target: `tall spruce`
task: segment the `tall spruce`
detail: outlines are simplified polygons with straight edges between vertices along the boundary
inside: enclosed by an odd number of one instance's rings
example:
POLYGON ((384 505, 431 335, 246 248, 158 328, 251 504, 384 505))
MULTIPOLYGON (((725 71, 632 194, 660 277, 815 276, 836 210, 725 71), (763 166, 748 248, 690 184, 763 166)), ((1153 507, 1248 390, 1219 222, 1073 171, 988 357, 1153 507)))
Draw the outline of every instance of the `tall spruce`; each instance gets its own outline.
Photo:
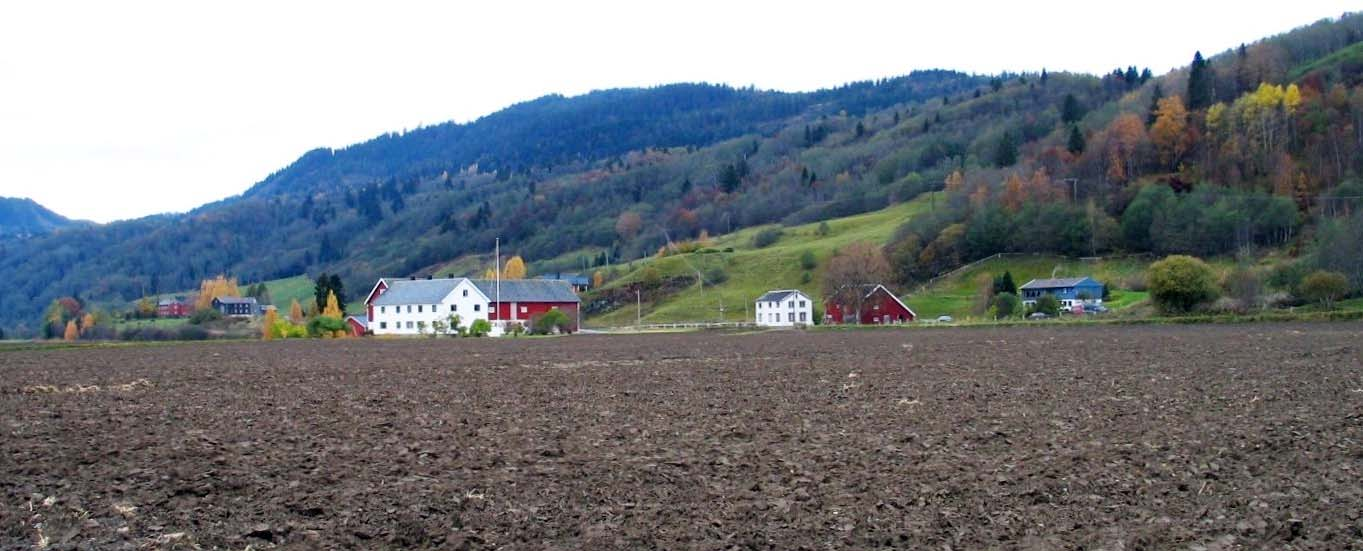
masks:
POLYGON ((1080 154, 1085 150, 1086 146, 1085 140, 1082 133, 1077 125, 1072 124, 1070 127, 1070 132, 1067 144, 1067 150, 1071 153, 1076 155, 1080 154))
POLYGON ((1187 94, 1188 100, 1188 107, 1193 110, 1202 109, 1210 106, 1214 100, 1213 76, 1210 72, 1207 63, 1198 50, 1190 66, 1187 94))

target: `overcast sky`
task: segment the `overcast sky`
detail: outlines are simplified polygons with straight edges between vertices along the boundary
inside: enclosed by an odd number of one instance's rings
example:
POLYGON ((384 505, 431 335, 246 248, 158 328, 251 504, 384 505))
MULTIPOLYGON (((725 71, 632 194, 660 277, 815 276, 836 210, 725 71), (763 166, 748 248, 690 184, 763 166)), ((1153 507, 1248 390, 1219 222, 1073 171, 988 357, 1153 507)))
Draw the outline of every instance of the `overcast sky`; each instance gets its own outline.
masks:
POLYGON ((68 217, 105 221, 187 209, 241 192, 316 146, 340 147, 384 133, 452 120, 465 121, 547 93, 577 94, 600 88, 700 81, 797 91, 935 67, 982 73, 1047 69, 1100 73, 1120 65, 1148 66, 1158 74, 1187 63, 1195 50, 1211 53, 1363 6, 1363 1, 1205 2, 1109 2, 857 2, 628 1, 614 2, 190 2, 6 1, 0 8, 0 196, 28 196, 68 217))

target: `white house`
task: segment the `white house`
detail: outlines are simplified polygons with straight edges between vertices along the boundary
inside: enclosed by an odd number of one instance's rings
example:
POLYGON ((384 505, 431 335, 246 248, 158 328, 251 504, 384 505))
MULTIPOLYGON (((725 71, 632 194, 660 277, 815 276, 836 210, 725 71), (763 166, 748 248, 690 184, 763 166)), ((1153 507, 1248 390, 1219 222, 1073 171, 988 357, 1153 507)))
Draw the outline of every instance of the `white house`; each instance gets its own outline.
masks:
POLYGON ((798 290, 774 290, 766 293, 756 300, 754 322, 759 326, 782 327, 789 327, 814 323, 813 310, 813 302, 809 296, 798 290))
POLYGON ((467 329, 475 319, 489 320, 488 311, 491 300, 471 280, 462 278, 404 280, 400 279, 384 279, 377 283, 368 303, 368 328, 374 335, 408 335, 431 334, 437 321, 448 325, 451 316, 459 316, 459 325, 467 329))

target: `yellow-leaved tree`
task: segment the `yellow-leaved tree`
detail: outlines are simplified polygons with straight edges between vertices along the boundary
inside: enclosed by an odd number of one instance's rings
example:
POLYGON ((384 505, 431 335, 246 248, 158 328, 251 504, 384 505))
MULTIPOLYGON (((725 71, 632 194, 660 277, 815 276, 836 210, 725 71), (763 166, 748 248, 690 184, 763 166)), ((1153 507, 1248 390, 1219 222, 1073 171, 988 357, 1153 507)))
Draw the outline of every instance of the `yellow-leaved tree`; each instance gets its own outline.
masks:
POLYGON ((74 319, 67 321, 63 338, 66 341, 74 341, 78 339, 79 335, 79 330, 74 319))
POLYGON ((1155 114, 1156 119, 1150 130, 1150 137, 1159 152, 1161 161, 1166 167, 1176 168, 1180 160, 1192 145, 1192 137, 1188 131, 1188 113, 1180 96, 1174 95, 1158 100, 1155 114))
POLYGON ((224 275, 219 275, 212 279, 203 280, 201 283, 200 292, 195 304, 196 309, 201 310, 205 310, 211 308, 213 299, 224 297, 241 297, 240 293, 238 289, 236 278, 228 278, 224 275))
POLYGON ((266 311, 261 329, 261 336, 263 340, 272 340, 274 335, 275 326, 278 321, 278 315, 276 309, 271 308, 266 311))
POLYGON ((87 312, 81 317, 80 330, 82 334, 84 334, 92 329, 96 324, 95 316, 91 313, 87 312))
POLYGON ((600 269, 594 272, 592 281, 593 283, 593 288, 600 288, 604 283, 604 274, 600 269))
POLYGON ((512 256, 507 262, 502 277, 505 279, 524 279, 527 271, 523 259, 519 256, 512 256))
POLYGON ((483 275, 483 279, 492 279, 496 278, 496 270, 493 268, 488 268, 483 275))
POLYGON ((292 300, 289 314, 290 322, 296 325, 304 323, 304 313, 302 307, 296 298, 292 300))
POLYGON ((333 291, 328 291, 327 302, 322 314, 324 316, 340 319, 344 316, 340 309, 337 297, 333 291))

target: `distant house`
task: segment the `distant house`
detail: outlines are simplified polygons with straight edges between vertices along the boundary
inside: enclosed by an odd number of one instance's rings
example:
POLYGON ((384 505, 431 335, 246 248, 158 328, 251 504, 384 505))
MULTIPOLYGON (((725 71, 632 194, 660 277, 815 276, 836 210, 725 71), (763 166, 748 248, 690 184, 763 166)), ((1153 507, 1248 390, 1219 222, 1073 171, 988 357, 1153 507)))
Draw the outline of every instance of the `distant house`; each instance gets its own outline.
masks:
POLYGON ((1078 278, 1038 279, 1031 280, 1019 288, 1024 305, 1030 306, 1035 305, 1037 300, 1047 294, 1053 295, 1059 302, 1062 308, 1070 308, 1077 304, 1101 304, 1104 293, 1104 285, 1089 277, 1078 278))
POLYGON ((346 318, 347 329, 348 329, 352 336, 364 336, 368 330, 368 317, 364 315, 351 315, 346 318))
POLYGON ((406 279, 384 278, 377 282, 366 300, 367 327, 374 335, 414 335, 432 331, 436 320, 447 324, 450 316, 458 315, 460 326, 467 328, 476 320, 485 320, 493 324, 493 335, 501 335, 511 324, 530 325, 535 318, 552 310, 562 310, 573 323, 571 331, 575 331, 580 300, 568 281, 535 279, 499 281, 463 278, 446 278, 406 279))
POLYGON ((859 317, 855 305, 844 305, 831 298, 825 304, 825 322, 837 324, 887 324, 911 322, 916 320, 916 313, 883 285, 879 284, 862 285, 863 299, 859 317))
POLYGON ((813 324, 813 302, 808 295, 798 290, 774 290, 766 293, 756 300, 754 320, 757 326, 784 327, 813 324))
POLYGON ((259 313, 259 306, 255 297, 218 297, 213 299, 212 304, 213 308, 219 311, 223 316, 230 317, 253 317, 259 313))
POLYGON ((181 318, 191 315, 194 306, 183 296, 175 296, 162 298, 157 302, 157 316, 161 318, 181 318))
POLYGON ((564 281, 569 283, 574 292, 581 293, 587 291, 591 285, 591 280, 588 276, 577 273, 557 273, 538 276, 536 279, 549 280, 564 281))

